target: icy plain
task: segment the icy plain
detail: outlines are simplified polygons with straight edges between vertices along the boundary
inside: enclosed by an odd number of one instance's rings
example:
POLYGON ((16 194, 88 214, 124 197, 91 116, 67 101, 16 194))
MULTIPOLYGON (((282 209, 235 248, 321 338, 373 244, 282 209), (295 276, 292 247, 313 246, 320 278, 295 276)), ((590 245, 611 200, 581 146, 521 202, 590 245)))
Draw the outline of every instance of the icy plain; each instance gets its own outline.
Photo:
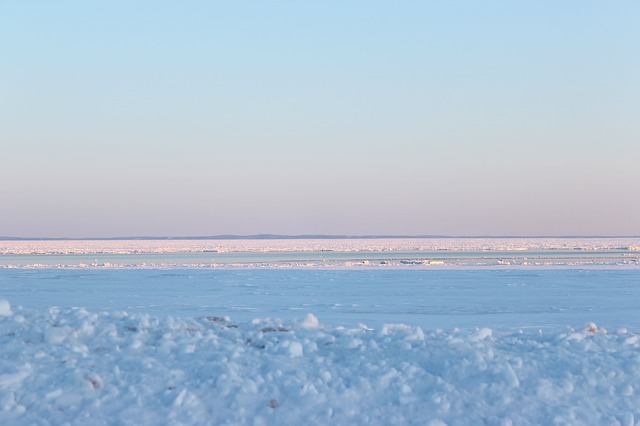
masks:
POLYGON ((226 424, 418 424, 422 425, 513 424, 640 424, 640 286, 639 239, 468 239, 412 240, 148 241, 0 241, 0 425, 121 424, 211 425, 226 424))

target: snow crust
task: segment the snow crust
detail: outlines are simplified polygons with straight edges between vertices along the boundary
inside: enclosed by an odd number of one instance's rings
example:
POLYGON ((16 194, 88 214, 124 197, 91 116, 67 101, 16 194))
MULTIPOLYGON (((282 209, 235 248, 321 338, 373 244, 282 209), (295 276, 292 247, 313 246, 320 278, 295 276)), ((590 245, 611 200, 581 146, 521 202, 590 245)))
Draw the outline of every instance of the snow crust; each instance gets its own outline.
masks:
POLYGON ((490 329, 431 331, 403 324, 389 324, 376 329, 364 328, 325 327, 310 316, 301 321, 256 320, 242 324, 221 317, 199 317, 183 320, 122 312, 92 312, 82 309, 29 310, 17 307, 11 315, 0 317, 0 423, 16 425, 105 424, 266 424, 451 424, 636 424, 640 418, 640 393, 637 378, 640 374, 640 336, 623 330, 609 334, 590 328, 551 334, 532 332, 497 334, 490 329))

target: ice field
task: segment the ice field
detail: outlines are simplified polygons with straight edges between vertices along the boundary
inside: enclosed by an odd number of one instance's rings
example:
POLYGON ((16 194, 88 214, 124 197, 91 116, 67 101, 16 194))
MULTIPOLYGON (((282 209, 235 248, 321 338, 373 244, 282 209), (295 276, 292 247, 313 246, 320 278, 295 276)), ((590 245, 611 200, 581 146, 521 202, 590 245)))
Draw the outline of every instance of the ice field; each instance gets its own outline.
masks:
POLYGON ((390 269, 338 270, 295 269, 243 269, 239 270, 175 269, 76 270, 72 269, 0 269, 1 295, 13 305, 42 311, 51 308, 85 308, 93 312, 117 311, 185 319, 201 316, 228 316, 235 321, 250 321, 256 318, 273 318, 289 321, 301 320, 308 313, 314 314, 326 325, 351 327, 363 323, 370 327, 379 327, 386 323, 403 323, 425 329, 490 327, 495 330, 516 331, 523 329, 564 330, 568 327, 580 327, 591 321, 608 328, 624 327, 640 332, 640 271, 628 269, 619 270, 603 269, 578 270, 568 269, 546 270, 423 270, 411 268, 407 270, 390 269))
POLYGON ((33 425, 88 424, 204 424, 417 424, 421 425, 514 424, 640 424, 640 239, 383 239, 371 240, 107 241, 0 241, 0 424, 33 425))

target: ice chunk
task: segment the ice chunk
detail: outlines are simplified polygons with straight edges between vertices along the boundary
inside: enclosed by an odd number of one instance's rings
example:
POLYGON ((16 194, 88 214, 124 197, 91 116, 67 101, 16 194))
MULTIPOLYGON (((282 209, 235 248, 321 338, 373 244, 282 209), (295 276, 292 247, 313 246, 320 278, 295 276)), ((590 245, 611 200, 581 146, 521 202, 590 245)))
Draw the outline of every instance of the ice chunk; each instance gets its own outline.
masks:
POLYGON ((292 358, 302 357, 304 353, 302 344, 300 342, 296 341, 291 341, 288 348, 289 354, 292 358))
POLYGON ((316 316, 310 313, 308 313, 305 319, 302 324, 302 327, 309 329, 314 329, 319 327, 320 325, 319 321, 316 316))
POLYGON ((12 315, 11 306, 9 302, 8 301, 4 299, 0 299, 0 316, 8 316, 12 315))

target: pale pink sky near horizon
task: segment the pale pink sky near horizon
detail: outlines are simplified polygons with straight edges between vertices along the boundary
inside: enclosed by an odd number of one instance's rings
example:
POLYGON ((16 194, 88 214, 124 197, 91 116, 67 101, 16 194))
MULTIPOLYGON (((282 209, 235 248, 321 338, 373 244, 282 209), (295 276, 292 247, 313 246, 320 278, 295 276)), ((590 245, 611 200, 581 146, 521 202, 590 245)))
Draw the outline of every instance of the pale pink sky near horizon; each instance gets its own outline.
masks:
POLYGON ((47 237, 192 236, 229 234, 466 235, 640 235, 640 201, 637 171, 640 158, 640 55, 639 3, 628 1, 605 4, 577 1, 516 4, 502 0, 488 4, 467 1, 439 4, 415 2, 257 2, 211 3, 198 0, 182 6, 167 1, 90 3, 71 1, 63 3, 2 2, 0 15, 0 236, 47 237))

